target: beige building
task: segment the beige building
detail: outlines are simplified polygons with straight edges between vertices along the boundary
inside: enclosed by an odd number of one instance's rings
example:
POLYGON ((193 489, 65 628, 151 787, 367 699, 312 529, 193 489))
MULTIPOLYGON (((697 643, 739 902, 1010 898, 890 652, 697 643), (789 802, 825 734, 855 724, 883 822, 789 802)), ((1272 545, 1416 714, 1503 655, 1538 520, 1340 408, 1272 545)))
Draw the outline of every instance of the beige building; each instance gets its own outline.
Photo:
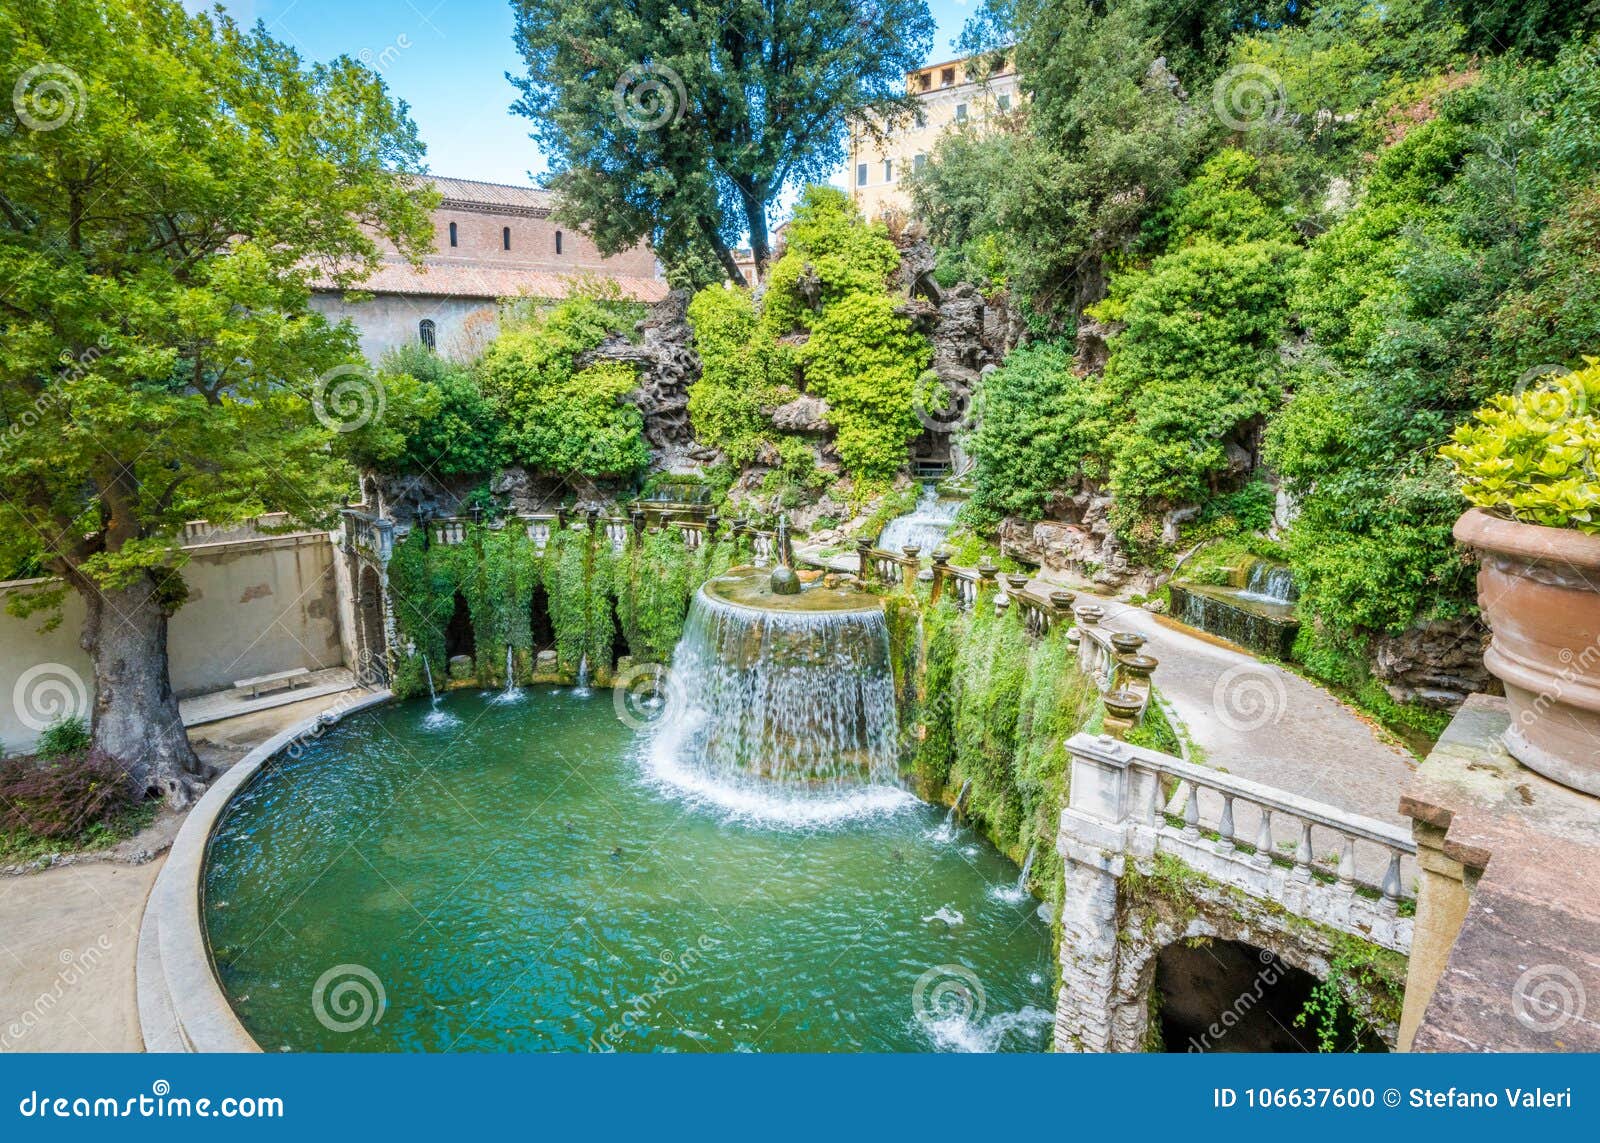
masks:
POLYGON ((904 188, 905 177, 921 167, 945 131, 969 125, 979 130, 1017 109, 1023 96, 1010 55, 996 63, 991 56, 978 56, 931 65, 907 74, 908 89, 917 97, 920 122, 893 126, 882 144, 860 127, 852 131, 847 175, 852 198, 867 219, 881 218, 887 210, 910 211, 910 199, 904 188))
POLYGON ((418 270, 397 253, 390 252, 376 272, 358 288, 372 300, 351 303, 338 289, 322 288, 313 295, 313 307, 335 321, 348 316, 360 332, 362 352, 374 363, 388 349, 408 343, 424 343, 451 357, 468 358, 481 351, 497 331, 499 304, 510 297, 565 298, 575 278, 598 277, 614 280, 626 296, 645 302, 659 301, 668 292, 653 252, 643 245, 616 256, 603 256, 590 239, 553 219, 554 197, 546 190, 461 179, 430 177, 443 199, 433 214, 435 247, 418 270))

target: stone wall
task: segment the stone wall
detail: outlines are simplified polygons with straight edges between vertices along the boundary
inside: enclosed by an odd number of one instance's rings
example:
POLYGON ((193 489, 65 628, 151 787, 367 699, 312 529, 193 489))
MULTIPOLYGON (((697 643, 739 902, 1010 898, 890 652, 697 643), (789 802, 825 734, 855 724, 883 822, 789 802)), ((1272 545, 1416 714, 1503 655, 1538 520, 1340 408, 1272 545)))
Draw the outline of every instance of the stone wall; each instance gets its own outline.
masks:
MULTIPOLYGON (((169 623, 170 670, 174 688, 180 698, 228 688, 236 679, 299 667, 314 670, 345 664, 341 638, 340 596, 336 586, 334 547, 327 533, 316 532, 202 544, 189 548, 190 561, 182 571, 190 596, 169 623)), ((9 752, 30 749, 37 736, 42 687, 52 689, 84 713, 93 699, 93 675, 88 656, 78 644, 85 612, 77 594, 66 593, 58 627, 42 633, 43 614, 21 619, 0 611, 0 747, 9 752)), ((0 584, 0 598, 48 581, 32 580, 0 584)))
POLYGON ((457 360, 469 360, 479 355, 498 332, 498 307, 494 302, 476 298, 431 296, 423 294, 379 294, 364 302, 350 302, 338 293, 317 292, 312 295, 311 306, 333 323, 349 318, 359 331, 361 353, 374 365, 392 348, 420 344, 420 323, 425 319, 435 322, 436 349, 442 354, 457 360))

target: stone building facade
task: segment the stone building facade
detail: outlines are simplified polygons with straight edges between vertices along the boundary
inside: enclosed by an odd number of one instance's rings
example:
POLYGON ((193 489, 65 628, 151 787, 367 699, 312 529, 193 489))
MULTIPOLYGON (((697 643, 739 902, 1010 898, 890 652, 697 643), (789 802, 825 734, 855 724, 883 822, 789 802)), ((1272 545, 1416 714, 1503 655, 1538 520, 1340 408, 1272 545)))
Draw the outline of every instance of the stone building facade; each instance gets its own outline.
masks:
POLYGON ((333 320, 349 318, 359 331, 363 354, 374 363, 389 349, 408 344, 428 344, 447 356, 465 359, 480 353, 496 333, 502 305, 513 299, 557 300, 568 295, 576 281, 598 277, 616 282, 624 295, 646 303, 660 300, 668 292, 653 251, 642 245, 617 256, 604 256, 589 238, 553 219, 554 198, 548 190, 434 176, 430 180, 443 199, 433 214, 434 248, 418 269, 390 250, 377 270, 360 288, 371 300, 353 301, 327 283, 313 295, 313 307, 333 320))

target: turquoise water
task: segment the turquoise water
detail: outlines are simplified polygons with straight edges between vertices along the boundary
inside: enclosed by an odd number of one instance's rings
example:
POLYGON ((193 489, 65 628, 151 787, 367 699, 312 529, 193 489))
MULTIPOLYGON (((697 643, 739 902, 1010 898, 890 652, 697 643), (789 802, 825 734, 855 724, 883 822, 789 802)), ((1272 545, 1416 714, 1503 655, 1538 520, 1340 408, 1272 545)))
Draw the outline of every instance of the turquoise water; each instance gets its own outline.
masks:
POLYGON ((474 693, 395 704, 350 717, 294 759, 282 758, 238 795, 211 841, 203 912, 220 978, 242 1021, 265 1050, 400 1051, 852 1051, 1041 1050, 1048 1046, 1051 968, 1048 930, 1033 898, 1014 892, 1017 867, 972 833, 946 826, 944 810, 880 791, 873 814, 807 830, 755 824, 656 776, 643 736, 618 720, 609 691, 583 698, 568 690, 535 688, 509 703, 474 693))

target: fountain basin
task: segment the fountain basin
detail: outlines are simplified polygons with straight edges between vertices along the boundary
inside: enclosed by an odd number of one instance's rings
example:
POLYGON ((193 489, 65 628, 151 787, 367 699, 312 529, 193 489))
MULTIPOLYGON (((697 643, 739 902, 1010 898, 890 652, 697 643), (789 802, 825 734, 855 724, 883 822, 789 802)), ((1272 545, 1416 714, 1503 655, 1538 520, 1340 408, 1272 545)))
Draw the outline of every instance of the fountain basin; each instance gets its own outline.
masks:
POLYGON ((1282 660, 1289 659, 1298 629, 1293 603, 1264 599, 1245 588, 1174 582, 1168 585, 1172 616, 1177 620, 1245 647, 1259 654, 1282 660))

